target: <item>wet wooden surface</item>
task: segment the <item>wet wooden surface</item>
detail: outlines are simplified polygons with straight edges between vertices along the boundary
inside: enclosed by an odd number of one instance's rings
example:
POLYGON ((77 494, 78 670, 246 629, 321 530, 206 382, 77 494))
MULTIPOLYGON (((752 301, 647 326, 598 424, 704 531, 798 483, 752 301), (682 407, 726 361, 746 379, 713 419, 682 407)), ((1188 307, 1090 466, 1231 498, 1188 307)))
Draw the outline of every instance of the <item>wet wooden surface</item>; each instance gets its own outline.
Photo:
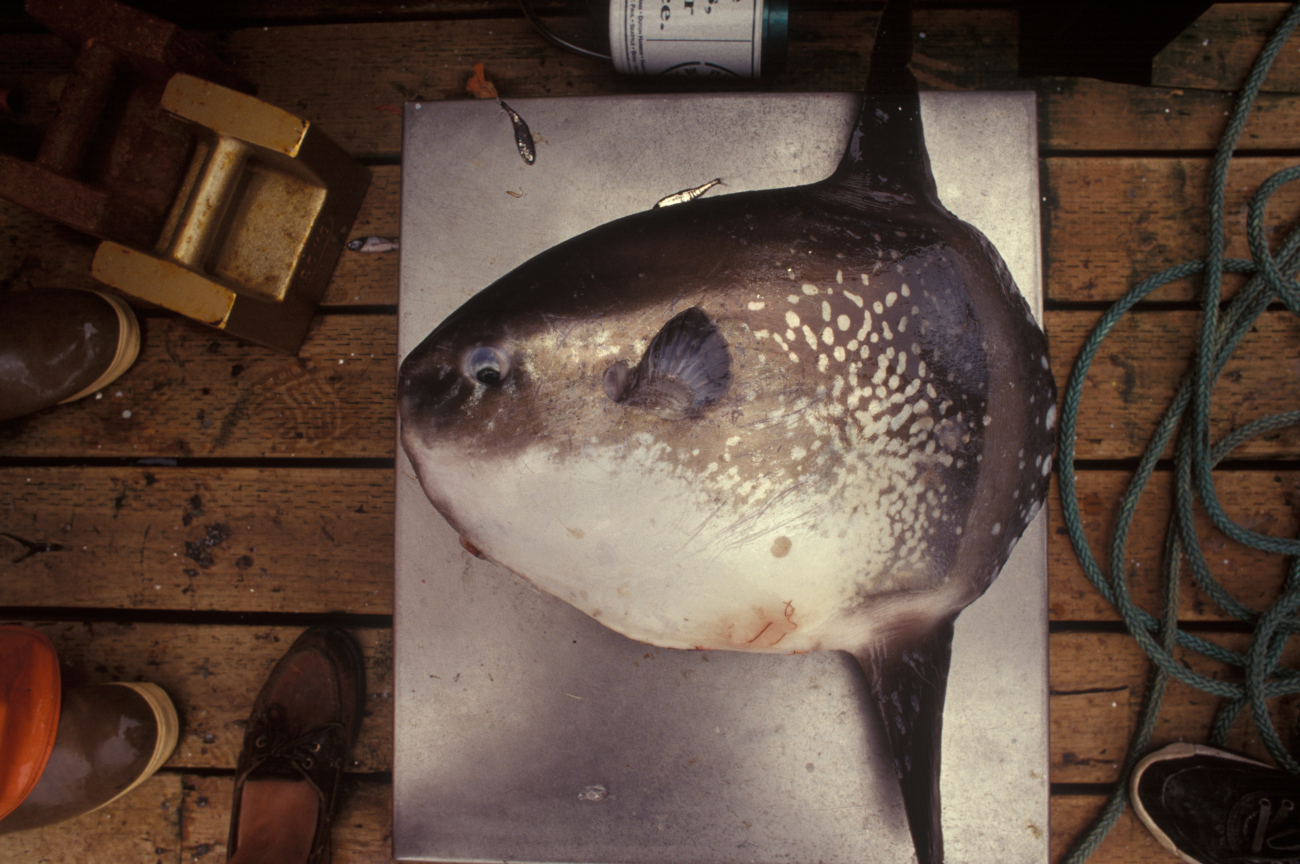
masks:
MULTIPOLYGON (((330 620, 352 629, 367 655, 368 711, 334 827, 335 862, 387 861, 391 829, 393 474, 397 255, 344 253, 299 357, 280 356, 162 312, 144 311, 141 359, 120 380, 93 398, 0 425, 0 615, 36 625, 94 679, 155 681, 172 693, 182 717, 181 745, 158 776, 111 808, 52 829, 0 837, 0 859, 8 861, 222 861, 241 723, 267 671, 303 627, 330 620)), ((1202 253, 1209 158, 1245 68, 1284 5, 1219 4, 1156 58, 1153 88, 1078 78, 1019 78, 1015 6, 955 1, 918 4, 916 70, 924 88, 968 90, 1032 89, 1038 99, 1048 329, 1055 372, 1063 384, 1079 347, 1106 307, 1136 280, 1202 253)), ((204 2, 188 4, 182 22, 260 88, 262 98, 308 118, 371 167, 374 179, 352 236, 398 234, 401 110, 404 100, 462 99, 473 62, 483 62, 504 97, 676 92, 681 83, 619 78, 599 63, 565 55, 540 39, 508 0, 400 4, 389 2, 204 2)), ((1086 579, 1069 544, 1054 494, 1050 551, 1053 858, 1059 860, 1116 780, 1145 686, 1148 664, 1108 603, 1086 579)), ((1119 326, 1088 375, 1077 444, 1080 504, 1094 549, 1104 551, 1132 467, 1188 364, 1198 318, 1195 283, 1185 280, 1162 289, 1119 326)), ((1295 407, 1300 393, 1300 321, 1281 310, 1269 310, 1228 366, 1214 403, 1213 430, 1219 436, 1262 414, 1295 407)), ((795 9, 788 72, 751 90, 855 90, 861 82, 878 4, 831 1, 795 9)), ((1300 159, 1300 63, 1293 48, 1266 85, 1229 175, 1228 254, 1244 258, 1246 201, 1260 180, 1300 159)), ((1254 530, 1291 537, 1300 529, 1300 432, 1290 429, 1251 441, 1217 474, 1218 491, 1230 515, 1254 530)), ((95 242, 0 201, 0 284, 8 290, 87 285, 95 242)), ((0 12, 0 85, 23 93, 30 127, 48 119, 71 50, 13 10, 0 12)), ((1275 597, 1285 564, 1226 540, 1202 515, 1198 524, 1213 571, 1237 598, 1260 607, 1275 597)), ((1162 466, 1142 504, 1126 553, 1134 597, 1152 611, 1170 503, 1170 472, 1162 466)), ((1216 700, 1179 685, 1170 688, 1156 741, 1205 740, 1216 700)), ((1181 618, 1227 646, 1241 647, 1249 638, 1202 590, 1187 588, 1182 595, 1181 618)), ((1119 863, 1171 860, 1128 814, 1093 860, 1119 863)), ((1295 224, 1300 193, 1286 187, 1269 207, 1266 231, 1275 239, 1295 224)), ((1257 734, 1244 720, 1233 733, 1234 747, 1262 756, 1257 734)), ((1274 707, 1288 743, 1298 717, 1294 701, 1274 707)), ((1230 679, 1234 672, 1191 657, 1194 668, 1230 679)), ((182 14, 155 2, 150 11, 182 14)))

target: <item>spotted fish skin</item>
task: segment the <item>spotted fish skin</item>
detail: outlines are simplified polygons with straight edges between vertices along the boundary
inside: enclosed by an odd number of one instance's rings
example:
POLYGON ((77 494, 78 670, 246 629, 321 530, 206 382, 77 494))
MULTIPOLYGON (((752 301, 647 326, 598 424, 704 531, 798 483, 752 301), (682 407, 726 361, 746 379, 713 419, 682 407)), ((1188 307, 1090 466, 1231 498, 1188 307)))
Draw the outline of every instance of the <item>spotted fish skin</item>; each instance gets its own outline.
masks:
POLYGON ((631 637, 663 646, 777 651, 852 650, 902 628, 923 627, 972 601, 987 587, 1046 494, 1055 407, 1044 338, 994 250, 970 226, 935 218, 930 208, 825 199, 816 186, 726 196, 629 216, 555 247, 492 285, 447 319, 403 363, 400 383, 404 444, 432 501, 472 543, 492 558, 631 637), (602 383, 613 364, 635 364, 667 320, 696 307, 721 331, 731 357, 731 381, 724 395, 692 420, 672 420, 610 400, 602 383), (466 356, 485 345, 509 359, 501 383, 482 384, 465 373, 466 356))
POLYGON ((768 652, 847 650, 859 660, 892 750, 919 863, 943 861, 939 798, 940 741, 954 619, 989 587, 1047 495, 1055 436, 1056 394, 1044 336, 991 243, 942 207, 929 169, 910 59, 910 7, 891 0, 882 15, 860 117, 833 176, 807 186, 706 198, 625 217, 555 246, 493 283, 452 314, 403 360, 398 377, 402 443, 431 502, 472 547, 628 637, 664 647, 768 652))

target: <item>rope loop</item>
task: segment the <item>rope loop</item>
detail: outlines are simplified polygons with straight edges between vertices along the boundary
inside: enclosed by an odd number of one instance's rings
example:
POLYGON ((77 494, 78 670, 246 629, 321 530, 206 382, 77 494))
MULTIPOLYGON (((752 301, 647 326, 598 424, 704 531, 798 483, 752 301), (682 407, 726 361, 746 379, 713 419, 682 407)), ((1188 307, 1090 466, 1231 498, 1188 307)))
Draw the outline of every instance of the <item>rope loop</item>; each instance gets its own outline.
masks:
POLYGON ((1117 785, 1094 824, 1066 858, 1067 864, 1082 862, 1099 846, 1128 804, 1128 777, 1149 746, 1168 681, 1172 678, 1225 700, 1212 726, 1212 741, 1221 747, 1238 715, 1248 709, 1267 750, 1280 767, 1300 775, 1300 763, 1287 752, 1269 714, 1266 700, 1300 692, 1300 671, 1278 665, 1290 637, 1300 631, 1300 539, 1275 537, 1252 531, 1231 520, 1219 502, 1211 471, 1222 459, 1251 438, 1300 423, 1300 410, 1266 416, 1240 427, 1215 444, 1210 439, 1211 392, 1236 349, 1272 302, 1300 316, 1300 230, 1293 231, 1272 253, 1264 229, 1268 200, 1278 189, 1300 177, 1300 166, 1284 169, 1263 182, 1248 205, 1247 232, 1251 260, 1224 258, 1226 185, 1230 160, 1270 66, 1300 21, 1300 2, 1288 13, 1256 61, 1231 112, 1211 167, 1207 248, 1204 258, 1172 266, 1136 284, 1104 314, 1081 348, 1063 394, 1058 463, 1062 513, 1073 549, 1088 579, 1118 611, 1127 629, 1153 662, 1152 677, 1117 785), (1074 468, 1076 430, 1084 384, 1097 352, 1114 327, 1136 304, 1167 283, 1194 276, 1200 279, 1202 313, 1198 347, 1190 370, 1155 428, 1120 504, 1109 552, 1109 573, 1093 557, 1080 514, 1074 468), (1129 591, 1126 550, 1128 535, 1143 491, 1170 443, 1174 443, 1174 501, 1164 545, 1162 614, 1158 618, 1137 606, 1129 591), (1242 545, 1293 558, 1281 594, 1265 610, 1255 610, 1233 598, 1214 577, 1202 551, 1193 517, 1197 500, 1220 531, 1242 545), (1185 559, 1194 580, 1224 612, 1254 627, 1248 650, 1235 652, 1178 628, 1180 571, 1185 559), (1225 681, 1195 672, 1181 659, 1188 650, 1241 670, 1241 682, 1225 681), (1220 306, 1223 273, 1245 274, 1247 281, 1229 303, 1220 306))

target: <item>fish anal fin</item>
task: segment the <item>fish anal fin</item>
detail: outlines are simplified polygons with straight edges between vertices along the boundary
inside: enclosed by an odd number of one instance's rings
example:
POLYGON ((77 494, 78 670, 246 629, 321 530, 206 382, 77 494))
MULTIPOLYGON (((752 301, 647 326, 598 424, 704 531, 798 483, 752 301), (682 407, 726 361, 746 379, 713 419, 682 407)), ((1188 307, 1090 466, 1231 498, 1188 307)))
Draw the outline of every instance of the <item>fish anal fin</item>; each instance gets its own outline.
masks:
POLYGON ((952 645, 954 616, 926 630, 893 637, 888 642, 854 652, 868 679, 869 691, 883 722, 898 775, 905 810, 919 864, 942 864, 943 854, 939 781, 943 714, 952 645))
POLYGON ((731 361, 726 341, 717 327, 699 307, 692 307, 675 316, 655 335, 636 368, 621 361, 606 368, 603 383, 606 394, 614 402, 649 411, 665 419, 680 420, 698 416, 727 392, 731 379, 731 361))

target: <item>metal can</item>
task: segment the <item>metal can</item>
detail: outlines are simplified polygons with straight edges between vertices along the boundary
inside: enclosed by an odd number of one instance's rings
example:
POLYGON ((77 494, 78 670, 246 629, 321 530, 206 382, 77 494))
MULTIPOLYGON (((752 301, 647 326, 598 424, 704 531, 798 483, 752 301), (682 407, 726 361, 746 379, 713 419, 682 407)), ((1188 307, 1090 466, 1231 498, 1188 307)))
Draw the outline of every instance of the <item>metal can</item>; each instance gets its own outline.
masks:
POLYGON ((639 75, 654 74, 754 78, 766 72, 779 71, 784 65, 788 35, 788 0, 609 0, 609 39, 611 60, 619 73, 639 75))

